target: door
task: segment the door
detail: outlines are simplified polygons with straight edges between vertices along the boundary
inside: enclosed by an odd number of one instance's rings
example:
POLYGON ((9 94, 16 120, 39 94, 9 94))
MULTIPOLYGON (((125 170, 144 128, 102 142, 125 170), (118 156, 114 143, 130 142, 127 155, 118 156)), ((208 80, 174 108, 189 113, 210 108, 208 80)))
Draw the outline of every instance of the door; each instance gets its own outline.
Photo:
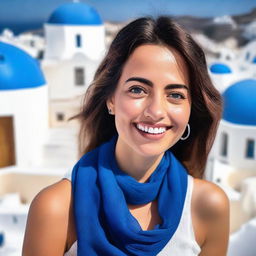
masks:
POLYGON ((13 121, 13 117, 11 116, 9 117, 0 117, 0 168, 12 165, 15 165, 15 157, 14 138, 13 121))

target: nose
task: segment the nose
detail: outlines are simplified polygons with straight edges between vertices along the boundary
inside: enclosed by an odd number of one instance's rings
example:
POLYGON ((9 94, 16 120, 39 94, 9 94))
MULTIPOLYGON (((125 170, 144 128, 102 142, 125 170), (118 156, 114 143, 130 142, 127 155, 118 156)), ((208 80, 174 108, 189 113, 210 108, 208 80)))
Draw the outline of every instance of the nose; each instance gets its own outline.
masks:
POLYGON ((149 99, 148 100, 146 106, 144 110, 144 114, 146 118, 150 118, 151 120, 155 122, 164 119, 165 115, 165 103, 164 99, 160 96, 159 96, 156 95, 149 99))

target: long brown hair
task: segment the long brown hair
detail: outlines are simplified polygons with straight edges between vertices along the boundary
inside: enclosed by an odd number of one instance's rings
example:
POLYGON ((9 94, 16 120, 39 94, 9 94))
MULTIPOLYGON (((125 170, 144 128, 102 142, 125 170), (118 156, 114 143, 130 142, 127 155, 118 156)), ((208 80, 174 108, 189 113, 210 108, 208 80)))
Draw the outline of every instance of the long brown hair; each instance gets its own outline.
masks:
POLYGON ((191 129, 191 134, 187 140, 177 142, 171 149, 174 154, 183 164, 187 169, 189 173, 195 177, 202 177, 204 172, 207 158, 215 137, 218 124, 221 117, 222 102, 220 95, 213 85, 209 77, 204 52, 188 33, 169 17, 165 16, 161 16, 156 19, 149 17, 140 18, 130 23, 120 30, 111 44, 108 52, 95 73, 94 80, 87 90, 81 112, 75 117, 81 120, 79 139, 79 143, 80 153, 83 154, 93 149, 109 139, 117 133, 114 120, 114 116, 108 114, 106 103, 107 99, 114 93, 122 72, 123 66, 133 51, 139 46, 146 44, 162 45, 176 49, 186 62, 188 68, 192 100, 191 113, 189 122, 191 129))

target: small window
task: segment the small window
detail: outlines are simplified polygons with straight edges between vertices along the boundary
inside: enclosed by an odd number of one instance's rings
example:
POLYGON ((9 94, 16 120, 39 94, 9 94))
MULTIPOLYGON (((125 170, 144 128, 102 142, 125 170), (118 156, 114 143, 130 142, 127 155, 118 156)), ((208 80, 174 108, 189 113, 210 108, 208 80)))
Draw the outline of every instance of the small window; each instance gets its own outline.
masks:
POLYGON ((220 178, 216 178, 216 182, 219 183, 221 183, 221 179, 220 178))
POLYGON ((227 133, 222 133, 221 138, 221 156, 222 156, 226 157, 228 152, 227 153, 228 141, 228 137, 227 133))
POLYGON ((251 139, 248 139, 246 143, 246 158, 253 159, 254 159, 254 155, 255 141, 251 139))
POLYGON ((82 40, 81 35, 77 34, 79 35, 76 35, 76 47, 78 48, 82 47, 82 40))
POLYGON ((85 83, 84 68, 75 68, 75 85, 79 85, 78 86, 86 84, 85 83))
POLYGON ((247 52, 246 55, 245 59, 248 60, 250 59, 250 52, 247 52))
POLYGON ((64 119, 64 114, 62 113, 58 113, 56 114, 57 120, 58 121, 63 121, 64 119))

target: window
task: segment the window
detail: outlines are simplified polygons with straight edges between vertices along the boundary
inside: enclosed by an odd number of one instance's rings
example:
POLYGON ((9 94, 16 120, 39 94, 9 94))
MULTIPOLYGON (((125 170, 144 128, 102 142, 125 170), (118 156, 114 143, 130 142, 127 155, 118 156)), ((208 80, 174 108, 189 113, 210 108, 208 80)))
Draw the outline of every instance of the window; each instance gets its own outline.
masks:
POLYGON ((254 155, 255 141, 251 139, 248 139, 246 143, 246 158, 253 159, 254 159, 254 155))
POLYGON ((77 34, 79 35, 76 35, 76 47, 78 48, 82 47, 82 40, 81 35, 77 34))
POLYGON ((216 182, 219 183, 221 183, 221 179, 220 178, 216 178, 216 182))
POLYGON ((64 119, 64 114, 62 113, 58 113, 56 114, 57 120, 58 121, 63 121, 64 119))
POLYGON ((222 133, 221 138, 221 156, 222 156, 226 157, 227 155, 228 140, 228 136, 227 133, 222 133))
POLYGON ((75 68, 75 85, 81 86, 79 85, 84 85, 85 81, 84 70, 84 68, 82 68, 78 67, 80 68, 75 68))
POLYGON ((245 59, 246 57, 246 60, 248 60, 250 59, 250 52, 247 52, 246 55, 245 59))

